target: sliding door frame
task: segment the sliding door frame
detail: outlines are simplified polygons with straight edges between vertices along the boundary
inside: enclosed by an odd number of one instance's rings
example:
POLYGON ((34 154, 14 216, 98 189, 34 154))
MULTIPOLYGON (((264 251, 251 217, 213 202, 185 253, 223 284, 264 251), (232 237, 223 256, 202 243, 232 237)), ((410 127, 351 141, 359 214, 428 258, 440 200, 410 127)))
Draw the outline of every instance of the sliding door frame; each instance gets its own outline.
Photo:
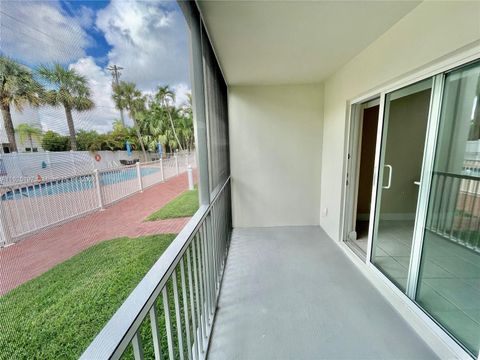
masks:
POLYGON ((390 101, 386 101, 387 95, 391 94, 396 91, 407 88, 423 81, 431 79, 431 86, 427 124, 422 153, 422 160, 420 180, 420 185, 417 197, 411 248, 409 258, 409 266, 407 272, 407 280, 405 288, 405 293, 413 300, 415 294, 424 232, 425 226, 431 178, 433 167, 434 153, 436 145, 440 106, 443 89, 443 74, 439 74, 422 80, 396 90, 382 93, 383 106, 380 110, 378 122, 378 127, 382 131, 377 133, 377 139, 375 165, 375 180, 372 191, 375 195, 375 199, 372 197, 370 221, 371 226, 369 232, 369 254, 368 259, 369 263, 375 266, 372 261, 373 244, 375 236, 378 236, 378 230, 380 219, 380 211, 384 174, 384 170, 387 165, 384 163, 390 116, 389 117, 390 101))
POLYGON ((436 148, 438 136, 438 132, 442 100, 444 88, 444 81, 445 75, 442 73, 434 76, 432 86, 425 142, 423 156, 421 172, 419 192, 417 200, 416 212, 412 246, 407 278, 406 295, 414 301, 417 287, 424 236, 428 209, 428 204, 430 193, 436 148))
MULTIPOLYGON (((376 150, 371 202, 371 207, 367 253, 365 261, 367 265, 375 267, 371 262, 371 250, 373 241, 373 231, 376 199, 377 195, 376 190, 380 176, 383 175, 383 169, 378 168, 380 157, 380 147, 382 139, 383 127, 383 119, 385 111, 385 96, 387 94, 421 81, 430 78, 434 80, 432 87, 432 100, 434 96, 434 91, 440 91, 435 88, 441 86, 443 92, 443 80, 441 80, 441 85, 439 85, 439 76, 444 77, 445 73, 459 67, 463 66, 480 58, 480 45, 474 47, 455 54, 439 62, 412 73, 390 83, 377 88, 349 101, 347 122, 348 126, 346 134, 347 149, 344 164, 344 174, 343 207, 340 234, 344 243, 346 239, 348 225, 352 218, 351 213, 354 202, 352 198, 355 194, 347 184, 348 176, 352 173, 351 162, 347 155, 352 154, 352 128, 357 120, 358 112, 361 104, 366 103, 376 98, 380 97, 380 105, 378 121, 376 150)), ((429 127, 427 130, 427 136, 432 136, 431 131, 434 131, 429 127)), ((441 94, 437 104, 441 105, 441 94)), ((439 118, 437 118, 437 127, 439 118)), ((390 282, 392 281, 385 277, 390 282)))
POLYGON ((380 168, 379 166, 383 151, 382 150, 382 143, 387 134, 384 134, 385 122, 384 123, 385 103, 386 92, 381 92, 380 97, 380 105, 378 118, 376 146, 375 154, 374 169, 372 187, 372 191, 370 209, 369 227, 368 236, 367 255, 366 260, 367 264, 371 264, 372 252, 374 232, 376 232, 377 222, 377 205, 380 199, 378 188, 379 180, 383 178, 383 166, 380 168))
POLYGON ((380 105, 380 95, 363 102, 352 105, 351 112, 351 119, 348 149, 348 166, 346 183, 347 189, 347 195, 346 200, 349 203, 345 206, 349 209, 345 216, 345 225, 342 233, 343 241, 352 246, 352 250, 356 252, 358 256, 365 260, 368 252, 363 253, 362 249, 351 242, 350 235, 354 231, 357 218, 357 213, 359 183, 363 127, 363 120, 364 111, 372 107, 380 105))
MULTIPOLYGON (((428 326, 448 348, 460 358, 471 359, 471 355, 460 345, 434 320, 415 302, 423 243, 423 233, 425 225, 432 179, 428 169, 432 170, 435 154, 439 128, 440 116, 445 77, 446 73, 480 59, 480 45, 476 44, 468 48, 463 49, 444 57, 440 61, 422 68, 374 89, 348 101, 347 130, 345 134, 346 148, 346 154, 344 161, 343 183, 346 184, 347 171, 350 171, 348 155, 351 151, 350 143, 352 139, 351 129, 357 113, 355 107, 372 99, 380 96, 379 123, 377 130, 377 143, 372 191, 370 223, 367 253, 364 266, 388 288, 420 319, 428 326), (429 116, 420 184, 414 232, 406 292, 401 291, 398 287, 371 262, 372 252, 374 220, 378 181, 383 172, 378 168, 380 157, 380 148, 383 130, 383 119, 385 111, 385 94, 429 78, 433 79, 429 116), (420 220, 423 226, 416 226, 420 220)), ((347 252, 353 251, 345 242, 346 230, 346 221, 352 221, 347 212, 352 211, 351 191, 348 186, 344 186, 343 195, 343 205, 340 226, 340 234, 342 234, 343 245, 347 252)), ((480 360, 480 353, 476 359, 480 360)), ((355 256, 359 256, 354 252, 355 256)))

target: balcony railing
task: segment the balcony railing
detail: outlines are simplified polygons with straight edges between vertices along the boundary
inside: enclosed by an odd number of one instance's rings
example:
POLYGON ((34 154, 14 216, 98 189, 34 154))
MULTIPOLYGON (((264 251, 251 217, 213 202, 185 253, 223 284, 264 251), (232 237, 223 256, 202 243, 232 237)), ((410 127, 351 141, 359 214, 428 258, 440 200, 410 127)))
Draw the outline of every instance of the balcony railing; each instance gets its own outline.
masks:
POLYGON ((426 228, 430 231, 477 252, 480 252, 480 177, 474 176, 442 172, 435 172, 432 185, 433 190, 432 197, 434 200, 430 207, 431 214, 428 219, 426 228))
POLYGON ((230 180, 228 178, 209 206, 203 205, 179 234, 165 252, 141 281, 82 355, 81 359, 119 359, 126 351, 132 351, 135 359, 143 359, 146 352, 154 355, 156 359, 174 358, 185 359, 204 359, 206 355, 215 314, 220 285, 230 242, 231 228, 231 213, 230 180))

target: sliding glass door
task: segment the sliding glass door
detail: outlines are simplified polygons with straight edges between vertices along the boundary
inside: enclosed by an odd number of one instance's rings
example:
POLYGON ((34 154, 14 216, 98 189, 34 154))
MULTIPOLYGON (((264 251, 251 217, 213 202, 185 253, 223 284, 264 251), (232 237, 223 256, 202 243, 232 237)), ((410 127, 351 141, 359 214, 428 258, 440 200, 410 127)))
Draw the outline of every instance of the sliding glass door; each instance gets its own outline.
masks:
MULTIPOLYGON (((370 215, 357 211, 357 219, 365 217, 369 222, 367 254, 366 259, 424 311, 462 347, 474 357, 480 360, 480 135, 480 60, 396 90, 381 94, 376 131, 375 160, 367 172, 373 172, 373 186, 370 215)), ((361 239, 358 231, 352 231, 350 241, 361 239)), ((360 160, 370 159, 362 150, 360 160)), ((368 192, 369 184, 363 192, 368 192)), ((362 135, 362 143, 366 141, 362 135)))
POLYGON ((432 79, 428 79, 385 95, 378 171, 378 175, 372 250, 371 255, 371 262, 402 290, 406 290, 413 242, 421 175, 432 90, 432 79))
POLYGON ((475 358, 480 359, 480 61, 477 61, 390 92, 381 93, 379 102, 366 107, 366 103, 355 103, 352 111, 358 135, 353 134, 348 153, 353 159, 347 172, 348 199, 346 208, 350 209, 345 222, 345 235, 347 243, 356 247, 368 238, 366 259, 415 303, 454 340, 475 358), (368 231, 364 234, 359 226, 361 221, 368 224, 368 231), (370 109, 374 115, 366 113, 370 109))
POLYGON ((480 62, 446 73, 434 165, 430 175, 431 185, 428 199, 428 212, 423 237, 423 245, 421 253, 421 262, 415 299, 417 303, 451 334, 474 356, 478 356, 480 345, 480 103, 480 62))

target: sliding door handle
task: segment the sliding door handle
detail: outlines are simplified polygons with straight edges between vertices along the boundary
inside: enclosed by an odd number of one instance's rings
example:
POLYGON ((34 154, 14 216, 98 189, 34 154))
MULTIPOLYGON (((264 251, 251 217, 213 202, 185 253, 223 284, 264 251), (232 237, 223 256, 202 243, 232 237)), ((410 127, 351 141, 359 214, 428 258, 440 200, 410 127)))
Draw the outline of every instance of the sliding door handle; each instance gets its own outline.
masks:
POLYGON ((388 182, 389 183, 385 186, 382 186, 383 189, 390 189, 391 185, 393 169, 391 165, 384 165, 385 167, 389 169, 388 182))

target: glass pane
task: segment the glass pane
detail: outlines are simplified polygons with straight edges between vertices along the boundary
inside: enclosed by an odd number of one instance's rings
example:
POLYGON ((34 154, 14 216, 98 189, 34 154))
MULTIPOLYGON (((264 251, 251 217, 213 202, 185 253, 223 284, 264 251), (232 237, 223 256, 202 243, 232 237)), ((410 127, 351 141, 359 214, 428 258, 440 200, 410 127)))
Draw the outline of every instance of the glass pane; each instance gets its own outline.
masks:
POLYGON ((480 342, 480 245, 479 241, 480 205, 480 114, 478 103, 480 92, 480 63, 475 64, 447 74, 446 79, 432 182, 416 300, 426 310, 473 354, 478 354, 480 342))
POLYGON ((419 186, 429 109, 432 80, 429 79, 386 95, 381 159, 380 164, 383 174, 379 180, 377 199, 376 228, 374 234, 372 254, 372 262, 403 291, 405 291, 410 260, 419 186))

